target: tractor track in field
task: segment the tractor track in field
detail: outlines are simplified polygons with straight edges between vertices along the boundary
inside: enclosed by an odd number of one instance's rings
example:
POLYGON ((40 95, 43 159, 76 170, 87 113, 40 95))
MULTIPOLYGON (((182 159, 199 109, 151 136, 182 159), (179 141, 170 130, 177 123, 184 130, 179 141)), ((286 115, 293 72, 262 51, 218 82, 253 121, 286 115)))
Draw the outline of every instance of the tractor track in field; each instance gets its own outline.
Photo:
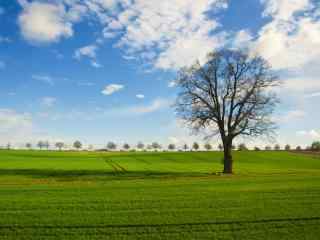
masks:
POLYGON ((288 222, 289 223, 294 223, 298 225, 302 225, 306 224, 310 225, 319 225, 320 217, 308 217, 304 218, 294 218, 272 219, 248 220, 247 221, 243 220, 235 221, 200 222, 192 223, 175 223, 169 224, 171 223, 155 224, 127 224, 121 225, 111 224, 99 225, 101 224, 95 225, 0 225, 0 229, 26 229, 35 228, 42 229, 40 228, 46 229, 44 228, 51 229, 61 228, 70 229, 75 229, 106 228, 104 229, 113 228, 123 229, 128 228, 157 228, 182 227, 180 228, 189 227, 205 226, 216 225, 235 225, 258 224, 279 224, 288 222), (315 221, 316 222, 313 224, 309 222, 315 221))
POLYGON ((106 157, 102 157, 105 162, 110 165, 112 169, 113 169, 115 173, 127 173, 128 171, 118 163, 114 161, 109 157, 108 158, 106 157))
POLYGON ((141 162, 148 165, 151 165, 151 163, 143 159, 133 155, 131 156, 130 157, 137 161, 141 162))

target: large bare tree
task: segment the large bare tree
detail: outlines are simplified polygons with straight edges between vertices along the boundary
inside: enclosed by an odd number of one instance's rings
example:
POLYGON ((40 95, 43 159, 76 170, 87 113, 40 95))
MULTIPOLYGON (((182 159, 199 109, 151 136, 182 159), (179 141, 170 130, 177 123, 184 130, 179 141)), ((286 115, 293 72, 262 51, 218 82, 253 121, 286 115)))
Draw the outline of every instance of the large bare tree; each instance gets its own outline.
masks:
POLYGON ((177 115, 185 121, 191 128, 197 132, 205 132, 207 138, 216 135, 220 135, 223 144, 224 154, 224 173, 232 173, 233 169, 232 148, 233 140, 240 135, 255 137, 262 135, 272 135, 275 129, 275 125, 271 119, 271 115, 278 101, 277 97, 273 90, 273 88, 279 85, 279 81, 266 61, 258 56, 249 56, 249 54, 241 51, 225 49, 208 54, 206 63, 202 64, 198 62, 189 68, 184 68, 180 71, 176 82, 179 89, 179 93, 175 106, 177 115))

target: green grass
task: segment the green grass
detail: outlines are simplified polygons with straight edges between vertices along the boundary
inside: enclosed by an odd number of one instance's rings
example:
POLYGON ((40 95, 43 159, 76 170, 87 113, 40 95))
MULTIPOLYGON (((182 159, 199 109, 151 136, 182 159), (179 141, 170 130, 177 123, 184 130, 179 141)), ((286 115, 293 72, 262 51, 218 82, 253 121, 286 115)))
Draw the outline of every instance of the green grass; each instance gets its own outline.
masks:
POLYGON ((218 152, 162 153, 100 153, 78 152, 0 151, 0 239, 291 239, 320 239, 320 157, 284 152, 235 152, 235 174, 231 176, 220 175, 222 154, 218 152))

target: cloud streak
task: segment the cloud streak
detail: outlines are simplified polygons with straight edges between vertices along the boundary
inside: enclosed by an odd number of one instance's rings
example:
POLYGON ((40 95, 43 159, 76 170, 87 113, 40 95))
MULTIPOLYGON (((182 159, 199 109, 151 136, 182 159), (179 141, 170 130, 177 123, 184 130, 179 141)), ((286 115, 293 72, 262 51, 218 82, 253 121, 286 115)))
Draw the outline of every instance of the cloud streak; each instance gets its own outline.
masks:
POLYGON ((54 81, 52 77, 45 75, 38 75, 34 74, 36 75, 32 75, 32 79, 43 82, 52 86, 54 85, 54 81))
POLYGON ((114 94, 114 93, 119 91, 123 89, 124 87, 124 85, 116 84, 109 84, 111 85, 107 85, 102 91, 102 94, 105 95, 110 95, 114 94))

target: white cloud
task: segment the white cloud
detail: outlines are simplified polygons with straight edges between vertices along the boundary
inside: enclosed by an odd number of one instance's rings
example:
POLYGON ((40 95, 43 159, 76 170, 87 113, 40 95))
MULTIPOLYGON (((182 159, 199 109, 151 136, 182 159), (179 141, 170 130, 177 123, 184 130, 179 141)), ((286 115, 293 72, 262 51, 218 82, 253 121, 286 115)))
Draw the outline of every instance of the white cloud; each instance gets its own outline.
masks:
POLYGON ((207 53, 217 47, 221 46, 224 38, 223 34, 214 35, 210 34, 220 25, 213 19, 209 19, 206 12, 210 11, 213 13, 220 9, 226 8, 226 1, 216 0, 184 0, 186 1, 177 0, 149 1, 137 0, 126 6, 116 17, 112 17, 109 25, 105 28, 104 33, 114 33, 114 31, 119 29, 122 34, 117 46, 125 50, 128 56, 136 56, 156 67, 162 69, 176 69, 192 63, 197 59, 204 59, 207 53))
POLYGON ((297 73, 299 74, 295 77, 290 78, 282 81, 284 83, 282 87, 287 91, 304 92, 306 92, 320 89, 320 83, 319 79, 312 77, 314 76, 309 77, 308 75, 303 76, 303 74, 301 74, 297 73))
POLYGON ((137 93, 136 98, 141 99, 145 98, 146 97, 142 94, 138 94, 137 93))
POLYGON ((32 75, 32 79, 39 81, 41 81, 50 85, 54 85, 54 81, 52 77, 45 75, 32 75))
POLYGON ((3 8, 1 6, 0 8, 0 15, 4 14, 5 12, 3 8))
POLYGON ((320 60, 320 23, 316 16, 310 11, 314 6, 310 0, 262 0, 266 7, 264 14, 272 17, 272 20, 261 29, 255 46, 256 50, 259 53, 270 62, 275 69, 301 69, 312 62, 320 60))
POLYGON ((109 84, 111 85, 107 85, 102 92, 102 94, 106 95, 110 95, 123 89, 124 87, 123 85, 117 84, 109 84))
POLYGON ((73 35, 72 22, 68 18, 65 8, 64 4, 59 4, 40 2, 36 1, 29 3, 25 0, 22 4, 23 10, 18 19, 19 25, 21 29, 21 32, 24 38, 33 43, 45 43, 56 42, 63 38, 68 38, 73 35))
POLYGON ((95 61, 91 61, 91 66, 95 67, 96 68, 100 68, 104 66, 99 63, 95 61))
MULTIPOLYGON (((112 38, 119 36, 114 45, 123 49, 126 56, 141 60, 149 66, 164 69, 176 69, 192 63, 197 59, 204 60, 208 52, 225 44, 226 33, 212 34, 220 25, 213 17, 220 10, 227 8, 227 0, 164 0, 160 1, 154 0, 147 1, 143 0, 89 0, 85 1, 67 0, 44 2, 38 0, 31 2, 20 0, 19 4, 24 8, 19 17, 19 22, 23 36, 31 42, 51 42, 58 41, 62 38, 67 38, 73 36, 73 24, 82 20, 84 16, 97 17, 103 27, 101 34, 106 38, 112 38)), ((97 46, 88 46, 75 52, 77 58, 84 56, 95 59, 97 46)), ((96 61, 91 64, 96 67, 100 65, 96 61)), ((104 42, 100 40, 98 44, 104 42)))
POLYGON ((95 45, 89 45, 82 47, 76 50, 74 56, 77 59, 81 59, 82 56, 84 56, 95 59, 96 57, 97 46, 95 45))
POLYGON ((168 141, 171 143, 176 144, 174 145, 181 144, 183 141, 177 137, 171 136, 169 138, 168 136, 168 141))
POLYGON ((98 46, 94 44, 91 45, 88 45, 80 48, 75 51, 74 56, 77 60, 79 60, 83 57, 88 57, 90 60, 91 58, 90 63, 92 67, 99 68, 104 67, 99 63, 97 62, 96 57, 96 53, 98 49, 98 46))
POLYGON ((5 144, 12 141, 20 140, 31 134, 33 127, 32 118, 30 114, 26 113, 19 113, 11 109, 0 109, 0 142, 1 144, 5 144))
POLYGON ((320 131, 319 131, 312 129, 313 130, 305 131, 306 130, 298 131, 297 134, 298 136, 302 136, 307 137, 314 139, 320 139, 320 131))
POLYGON ((261 0, 262 3, 266 5, 266 7, 264 11, 264 16, 271 16, 278 20, 291 20, 294 14, 298 13, 299 12, 307 10, 312 8, 313 6, 310 0, 261 0))
POLYGON ((250 45, 251 49, 266 59, 270 63, 274 70, 279 70, 280 79, 284 82, 281 89, 281 96, 286 96, 294 94, 296 100, 301 99, 314 92, 320 91, 320 81, 318 77, 320 73, 319 67, 320 61, 320 22, 315 10, 316 6, 312 0, 261 0, 265 8, 263 15, 271 20, 260 29, 257 36, 255 36, 255 41, 251 40, 250 45))
MULTIPOLYGON (((87 15, 88 9, 88 7, 79 3, 78 1, 78 3, 74 1, 69 1, 70 3, 69 10, 66 14, 66 17, 69 21, 74 22, 79 22, 82 18, 82 17, 87 15)), ((66 4, 68 1, 69 0, 65 0, 66 4)))
POLYGON ((161 98, 157 98, 147 104, 141 104, 135 105, 123 106, 112 108, 108 108, 96 107, 89 111, 85 111, 82 109, 72 109, 67 112, 48 112, 46 111, 38 113, 37 117, 45 118, 49 119, 53 121, 60 120, 70 120, 81 119, 86 121, 90 121, 99 119, 103 119, 113 117, 130 117, 133 115, 142 115, 158 111, 169 108, 172 102, 171 100, 161 98))
POLYGON ((104 9, 115 10, 115 9, 120 1, 118 0, 91 0, 91 2, 89 1, 87 1, 91 3, 89 4, 96 4, 104 9))
POLYGON ((305 98, 309 98, 320 97, 320 92, 313 92, 315 93, 310 93, 306 95, 305 94, 305 98))
POLYGON ((26 113, 17 113, 16 111, 9 109, 0 109, 0 121, 1 131, 6 131, 10 129, 16 128, 20 126, 24 127, 27 126, 29 126, 28 127, 32 125, 32 119, 30 114, 26 113))
POLYGON ((41 100, 41 105, 45 107, 50 108, 54 106, 56 104, 57 100, 56 98, 52 97, 43 97, 41 100))
POLYGON ((168 83, 168 87, 171 88, 178 86, 177 85, 177 83, 174 79, 173 81, 171 81, 168 83))
POLYGON ((306 116, 306 112, 302 110, 291 110, 293 111, 289 111, 283 115, 275 117, 274 121, 281 123, 287 123, 293 121, 297 119, 301 119, 305 117, 306 116))
POLYGON ((78 82, 78 86, 85 86, 90 87, 96 85, 92 82, 78 82))
POLYGON ((147 105, 141 106, 135 106, 128 109, 126 110, 129 112, 136 114, 142 114, 154 112, 159 110, 165 108, 169 107, 171 103, 172 102, 166 99, 158 98, 159 99, 155 99, 154 101, 147 105))
POLYGON ((249 46, 251 44, 252 44, 253 37, 250 31, 251 30, 245 29, 247 30, 241 30, 238 32, 236 34, 233 41, 233 46, 237 48, 241 48, 249 46))

